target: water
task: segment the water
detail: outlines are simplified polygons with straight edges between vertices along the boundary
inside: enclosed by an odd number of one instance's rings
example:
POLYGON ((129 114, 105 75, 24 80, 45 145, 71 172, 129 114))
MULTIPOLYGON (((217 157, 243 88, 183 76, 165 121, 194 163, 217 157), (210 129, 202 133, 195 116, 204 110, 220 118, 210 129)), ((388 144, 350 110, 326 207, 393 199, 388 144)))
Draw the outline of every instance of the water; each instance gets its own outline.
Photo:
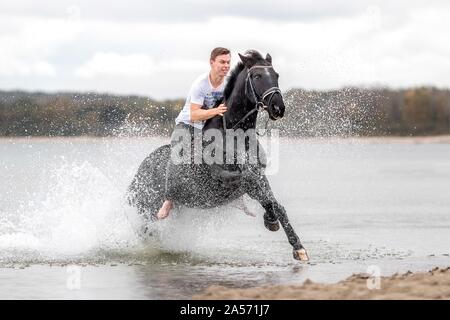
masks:
POLYGON ((263 211, 256 202, 246 198, 247 206, 257 214, 256 219, 246 215, 234 205, 208 210, 177 208, 171 217, 153 226, 154 237, 144 240, 137 231, 143 222, 124 200, 124 193, 140 163, 147 154, 167 140, 162 138, 116 139, 67 138, 63 139, 0 139, 0 298, 111 299, 174 299, 187 298, 213 284, 240 287, 302 282, 309 277, 312 281, 335 282, 357 272, 366 272, 369 266, 378 266, 382 274, 429 269, 433 267, 450 265, 450 196, 450 149, 448 144, 378 143, 369 143, 365 140, 283 140, 280 147, 279 172, 268 177, 274 192, 287 211, 293 225, 310 254, 311 262, 306 264, 293 260, 290 246, 281 230, 275 233, 265 230, 262 221, 263 211))

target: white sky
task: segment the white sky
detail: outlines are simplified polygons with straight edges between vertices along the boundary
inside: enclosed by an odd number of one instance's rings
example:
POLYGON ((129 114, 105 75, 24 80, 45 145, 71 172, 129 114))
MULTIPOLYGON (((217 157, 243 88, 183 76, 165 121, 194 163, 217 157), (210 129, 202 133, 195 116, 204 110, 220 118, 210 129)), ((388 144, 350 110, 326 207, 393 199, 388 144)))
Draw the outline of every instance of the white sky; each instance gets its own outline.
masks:
POLYGON ((323 89, 337 88, 347 85, 387 85, 393 87, 428 85, 450 88, 450 1, 418 0, 374 1, 314 1, 310 0, 292 1, 283 0, 273 1, 252 0, 248 1, 169 1, 128 0, 118 3, 111 1, 55 1, 1 0, 0 5, 0 90, 15 89, 54 91, 94 91, 121 94, 137 94, 158 98, 184 98, 193 80, 201 73, 209 70, 208 60, 211 49, 217 45, 232 49, 232 64, 238 63, 237 53, 252 48, 272 55, 274 67, 280 74, 280 86, 283 91, 290 88, 323 89))

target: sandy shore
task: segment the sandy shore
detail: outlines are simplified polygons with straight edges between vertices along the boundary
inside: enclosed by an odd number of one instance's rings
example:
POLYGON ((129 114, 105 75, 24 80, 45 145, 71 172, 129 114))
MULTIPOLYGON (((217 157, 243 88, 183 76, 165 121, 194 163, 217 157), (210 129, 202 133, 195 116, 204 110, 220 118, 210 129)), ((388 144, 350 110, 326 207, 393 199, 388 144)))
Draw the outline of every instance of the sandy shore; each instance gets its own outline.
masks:
POLYGON ((436 268, 427 272, 397 274, 387 277, 381 277, 378 283, 374 278, 370 278, 368 274, 361 274, 353 275, 346 279, 334 284, 323 284, 317 283, 307 280, 301 285, 285 285, 271 286, 243 289, 233 289, 220 286, 212 286, 208 288, 201 294, 193 296, 193 299, 199 299, 203 300, 212 299, 261 299, 266 300, 319 299, 323 300, 334 299, 350 299, 354 300, 377 299, 450 299, 450 267, 445 268, 436 268), (379 283, 379 289, 368 289, 368 283, 371 288, 375 287, 379 283))

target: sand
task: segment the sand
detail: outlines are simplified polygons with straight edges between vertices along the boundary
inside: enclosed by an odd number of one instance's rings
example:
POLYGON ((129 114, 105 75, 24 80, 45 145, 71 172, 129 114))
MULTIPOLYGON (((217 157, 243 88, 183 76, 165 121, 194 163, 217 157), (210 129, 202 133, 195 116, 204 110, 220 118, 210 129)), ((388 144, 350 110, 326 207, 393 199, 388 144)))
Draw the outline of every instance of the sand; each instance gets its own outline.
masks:
POLYGON ((367 274, 355 274, 344 280, 334 284, 323 284, 317 283, 307 280, 301 285, 285 285, 269 286, 241 289, 236 289, 219 286, 212 286, 208 288, 201 294, 193 296, 193 299, 206 300, 212 299, 219 300, 239 299, 286 300, 300 299, 317 300, 334 300, 338 299, 353 300, 382 299, 390 300, 419 299, 450 299, 450 267, 445 268, 435 268, 427 272, 397 274, 387 277, 380 277, 379 282, 367 274), (371 288, 373 289, 368 289, 368 283, 371 288), (379 289, 376 288, 379 283, 379 289))

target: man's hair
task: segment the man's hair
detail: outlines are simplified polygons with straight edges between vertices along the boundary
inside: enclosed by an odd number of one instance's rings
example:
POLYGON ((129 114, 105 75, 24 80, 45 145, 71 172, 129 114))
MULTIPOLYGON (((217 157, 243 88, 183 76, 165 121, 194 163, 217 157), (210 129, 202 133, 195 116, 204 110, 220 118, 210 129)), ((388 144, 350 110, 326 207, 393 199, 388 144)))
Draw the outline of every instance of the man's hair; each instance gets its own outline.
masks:
POLYGON ((217 56, 226 54, 230 54, 230 50, 222 47, 215 47, 211 52, 211 54, 210 59, 214 61, 215 60, 217 56))

